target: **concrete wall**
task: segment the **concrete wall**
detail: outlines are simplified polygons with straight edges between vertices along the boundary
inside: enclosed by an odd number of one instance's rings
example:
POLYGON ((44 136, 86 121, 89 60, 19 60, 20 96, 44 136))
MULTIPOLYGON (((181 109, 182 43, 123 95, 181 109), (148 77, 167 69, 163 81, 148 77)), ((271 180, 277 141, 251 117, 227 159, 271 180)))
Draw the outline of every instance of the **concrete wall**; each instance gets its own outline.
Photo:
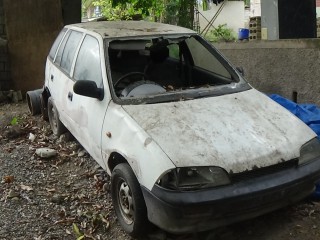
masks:
POLYGON ((278 40, 279 38, 279 25, 278 4, 278 0, 261 0, 261 12, 262 10, 261 17, 261 27, 266 29, 267 33, 266 36, 268 36, 264 39, 273 40, 278 40))
MULTIPOLYGON (((228 28, 231 28, 237 35, 239 27, 240 28, 244 28, 245 26, 245 11, 244 2, 242 1, 228 1, 217 18, 213 25, 213 26, 217 26, 220 24, 227 24, 228 28)), ((212 4, 210 10, 204 11, 203 12, 201 8, 199 9, 200 13, 204 16, 199 15, 200 26, 201 30, 205 28, 208 23, 208 21, 210 21, 221 5, 221 4, 216 5, 212 4)))
POLYGON ((24 92, 42 87, 44 79, 44 74, 46 57, 53 42, 57 35, 64 25, 74 23, 81 22, 81 0, 0 0, 0 38, 3 32, 6 28, 8 48, 5 41, 0 41, 0 87, 7 89, 22 90, 23 94, 24 92), (8 58, 10 58, 11 76, 8 67, 8 58), (5 23, 7 27, 3 27, 5 23))
POLYGON ((1 38, 0 39, 0 91, 3 90, 9 90, 11 87, 11 83, 10 64, 8 58, 7 41, 1 38))
POLYGON ((80 0, 61 0, 62 12, 64 26, 65 25, 82 22, 81 21, 82 3, 82 1, 80 0))
POLYGON ((261 91, 267 93, 276 93, 292 100, 293 92, 297 92, 298 96, 298 102, 303 103, 314 103, 320 106, 320 39, 307 39, 305 40, 290 40, 268 41, 260 41, 241 43, 225 43, 213 44, 236 66, 243 66, 246 78, 251 85, 261 91))
POLYGON ((0 38, 0 90, 9 90, 11 87, 11 80, 10 65, 8 57, 8 52, 7 41, 3 39, 0 38))
POLYGON ((6 35, 5 20, 3 6, 3 0, 0 0, 0 38, 6 38, 6 35))
POLYGON ((42 87, 44 79, 44 73, 46 57, 53 42, 58 33, 63 26, 62 21, 61 5, 59 0, 4 0, 4 7, 7 30, 7 34, 9 54, 11 64, 12 88, 24 92, 42 87))
POLYGON ((11 85, 10 65, 8 57, 8 49, 6 37, 6 33, 5 18, 3 8, 3 0, 0 0, 0 90, 6 90, 10 89, 11 85))
POLYGON ((250 17, 261 16, 261 0, 250 0, 250 17))

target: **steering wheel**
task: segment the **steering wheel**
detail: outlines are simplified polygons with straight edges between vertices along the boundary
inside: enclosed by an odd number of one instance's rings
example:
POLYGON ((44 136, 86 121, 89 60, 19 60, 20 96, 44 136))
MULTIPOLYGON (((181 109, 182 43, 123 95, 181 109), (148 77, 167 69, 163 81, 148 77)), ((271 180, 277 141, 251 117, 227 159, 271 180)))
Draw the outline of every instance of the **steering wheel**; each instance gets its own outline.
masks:
MULTIPOLYGON (((143 76, 144 79, 148 79, 148 77, 145 73, 141 72, 131 72, 129 73, 128 73, 122 76, 114 83, 114 87, 116 88, 119 84, 121 82, 125 79, 127 79, 131 81, 132 78, 130 78, 128 77, 135 76, 143 76)), ((140 78, 139 80, 141 80, 140 78)))

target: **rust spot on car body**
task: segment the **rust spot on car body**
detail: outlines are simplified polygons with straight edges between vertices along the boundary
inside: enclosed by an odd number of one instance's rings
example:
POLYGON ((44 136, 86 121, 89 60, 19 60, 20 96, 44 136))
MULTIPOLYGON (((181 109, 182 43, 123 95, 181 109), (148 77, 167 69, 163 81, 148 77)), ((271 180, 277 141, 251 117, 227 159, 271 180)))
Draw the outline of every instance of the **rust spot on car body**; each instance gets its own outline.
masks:
POLYGON ((111 138, 112 136, 111 132, 107 132, 106 135, 108 138, 111 138))

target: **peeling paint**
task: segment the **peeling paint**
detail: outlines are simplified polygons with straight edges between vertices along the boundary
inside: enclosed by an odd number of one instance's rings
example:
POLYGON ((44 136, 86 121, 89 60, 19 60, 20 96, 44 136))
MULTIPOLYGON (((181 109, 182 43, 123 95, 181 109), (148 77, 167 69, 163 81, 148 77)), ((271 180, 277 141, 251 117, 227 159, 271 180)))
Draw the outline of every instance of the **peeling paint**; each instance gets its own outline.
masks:
POLYGON ((145 140, 144 145, 146 148, 152 141, 153 140, 149 137, 145 140))
POLYGON ((181 102, 146 105, 127 105, 123 107, 128 113, 150 136, 157 143, 176 165, 180 167, 191 166, 217 166, 222 167, 227 171, 236 173, 257 168, 264 167, 299 157, 301 146, 308 141, 316 136, 314 132, 293 115, 261 93, 253 89, 248 91, 223 96, 199 99, 181 102))
POLYGON ((166 34, 170 33, 171 34, 194 34, 195 32, 191 30, 177 26, 170 25, 166 24, 160 24, 155 22, 137 21, 104 21, 100 22, 91 22, 75 24, 71 25, 72 27, 77 28, 81 28, 82 32, 84 28, 89 31, 93 31, 99 34, 104 38, 111 38, 118 37, 116 38, 131 36, 140 36, 145 35, 145 36, 166 34))

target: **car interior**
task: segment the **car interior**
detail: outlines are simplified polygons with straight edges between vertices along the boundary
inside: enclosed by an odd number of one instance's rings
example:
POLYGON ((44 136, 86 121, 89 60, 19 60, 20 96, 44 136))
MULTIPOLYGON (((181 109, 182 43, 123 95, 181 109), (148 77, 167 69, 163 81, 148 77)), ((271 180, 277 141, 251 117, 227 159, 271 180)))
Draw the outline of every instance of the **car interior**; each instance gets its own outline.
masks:
POLYGON ((235 81, 231 71, 227 69, 226 65, 218 54, 211 47, 211 50, 194 36, 174 39, 155 38, 153 39, 128 40, 115 40, 110 43, 108 51, 112 82, 117 96, 121 98, 126 97, 140 97, 161 94, 171 91, 181 91, 186 89, 215 86, 229 84, 235 81))

